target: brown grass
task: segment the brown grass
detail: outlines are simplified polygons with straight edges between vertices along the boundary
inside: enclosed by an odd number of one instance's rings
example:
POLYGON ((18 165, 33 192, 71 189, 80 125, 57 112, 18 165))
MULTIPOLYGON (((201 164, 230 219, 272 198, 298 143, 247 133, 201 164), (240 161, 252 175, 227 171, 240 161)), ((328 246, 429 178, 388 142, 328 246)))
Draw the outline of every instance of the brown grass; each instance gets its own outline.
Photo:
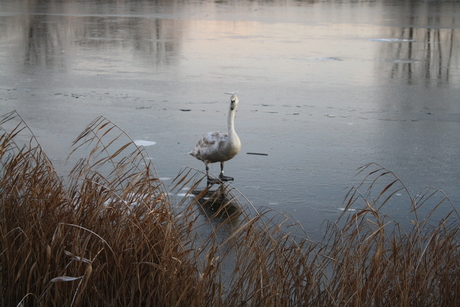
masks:
POLYGON ((434 306, 460 306, 460 275, 459 214, 446 196, 436 189, 426 188, 414 198, 394 173, 374 163, 365 165, 358 174, 363 177, 358 186, 351 188, 346 196, 344 212, 338 221, 330 222, 321 241, 313 243, 292 219, 270 210, 259 212, 232 186, 224 185, 216 189, 199 190, 205 175, 187 167, 176 178, 170 195, 143 150, 137 147, 121 129, 103 117, 96 118, 73 143, 72 156, 85 157, 76 164, 67 181, 59 177, 30 130, 17 113, 11 112, 0 118, 0 280, 1 284, 0 305, 5 306, 434 306), (410 208, 409 222, 392 219, 389 213, 395 204, 410 208), (187 195, 179 197, 185 190, 187 195))

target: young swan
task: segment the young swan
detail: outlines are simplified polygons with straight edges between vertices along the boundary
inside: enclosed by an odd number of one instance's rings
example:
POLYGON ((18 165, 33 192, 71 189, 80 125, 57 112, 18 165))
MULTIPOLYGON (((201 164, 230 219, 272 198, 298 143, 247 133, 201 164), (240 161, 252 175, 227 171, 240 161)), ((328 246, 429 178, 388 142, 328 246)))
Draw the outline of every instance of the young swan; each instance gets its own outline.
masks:
POLYGON ((211 163, 220 162, 221 170, 219 177, 220 181, 234 181, 233 177, 224 176, 224 162, 229 160, 236 156, 240 150, 241 146, 240 140, 234 129, 234 120, 235 114, 239 101, 237 95, 232 95, 230 101, 230 105, 228 117, 228 133, 220 132, 209 132, 200 139, 195 147, 189 154, 204 162, 206 167, 206 172, 208 184, 212 184, 219 181, 211 179, 208 174, 209 170, 209 164, 211 163))

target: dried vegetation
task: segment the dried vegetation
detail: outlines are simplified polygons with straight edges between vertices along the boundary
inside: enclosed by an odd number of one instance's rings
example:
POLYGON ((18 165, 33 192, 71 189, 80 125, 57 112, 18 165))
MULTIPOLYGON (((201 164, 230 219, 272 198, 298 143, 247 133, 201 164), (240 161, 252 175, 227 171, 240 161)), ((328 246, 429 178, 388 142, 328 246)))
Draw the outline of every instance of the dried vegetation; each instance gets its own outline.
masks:
POLYGON ((364 166, 360 171, 363 180, 346 195, 344 212, 340 218, 327 226, 323 240, 313 243, 291 219, 273 211, 257 212, 240 193, 229 185, 198 191, 204 174, 189 168, 184 169, 174 181, 171 195, 159 179, 153 166, 143 151, 118 127, 103 117, 95 119, 73 143, 72 156, 87 156, 75 165, 66 182, 59 177, 31 131, 17 113, 13 112, 0 117, 0 305, 5 306, 407 306, 460 305, 460 273, 459 216, 454 207, 441 191, 427 187, 414 198, 394 173, 374 163, 364 166), (396 203, 408 206, 411 212, 407 221, 397 221, 384 211, 396 203))

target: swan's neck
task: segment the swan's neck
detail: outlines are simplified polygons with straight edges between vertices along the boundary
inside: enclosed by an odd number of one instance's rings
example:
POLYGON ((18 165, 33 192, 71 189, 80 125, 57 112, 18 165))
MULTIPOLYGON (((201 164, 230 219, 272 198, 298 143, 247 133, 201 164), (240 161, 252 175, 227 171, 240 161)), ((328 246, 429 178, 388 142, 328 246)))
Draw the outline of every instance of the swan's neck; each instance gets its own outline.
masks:
POLYGON ((232 110, 231 111, 231 107, 229 110, 228 119, 228 134, 231 139, 233 136, 237 136, 236 133, 234 126, 234 121, 235 113, 236 109, 232 110))

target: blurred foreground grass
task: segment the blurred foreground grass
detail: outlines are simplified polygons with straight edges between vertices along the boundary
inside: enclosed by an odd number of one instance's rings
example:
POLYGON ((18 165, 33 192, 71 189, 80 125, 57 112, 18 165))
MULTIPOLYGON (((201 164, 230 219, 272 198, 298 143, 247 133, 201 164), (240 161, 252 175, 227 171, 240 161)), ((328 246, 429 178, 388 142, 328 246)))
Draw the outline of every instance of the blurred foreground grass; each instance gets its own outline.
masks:
POLYGON ((363 177, 361 184, 350 189, 346 197, 342 217, 327 226, 324 237, 320 242, 311 242, 295 221, 272 211, 257 212, 237 190, 228 185, 221 186, 214 191, 198 189, 204 177, 202 173, 186 167, 175 179, 171 195, 160 180, 153 165, 142 150, 117 126, 103 117, 96 118, 73 143, 72 156, 87 156, 77 162, 66 181, 58 176, 30 129, 17 113, 11 112, 0 118, 0 305, 9 306, 460 306, 460 273, 459 214, 446 196, 436 189, 426 188, 414 198, 394 173, 374 163, 363 166, 359 172, 363 177), (407 206, 411 213, 405 225, 393 219, 384 209, 394 202, 407 206), (430 207, 423 216, 419 213, 421 206, 430 207))

